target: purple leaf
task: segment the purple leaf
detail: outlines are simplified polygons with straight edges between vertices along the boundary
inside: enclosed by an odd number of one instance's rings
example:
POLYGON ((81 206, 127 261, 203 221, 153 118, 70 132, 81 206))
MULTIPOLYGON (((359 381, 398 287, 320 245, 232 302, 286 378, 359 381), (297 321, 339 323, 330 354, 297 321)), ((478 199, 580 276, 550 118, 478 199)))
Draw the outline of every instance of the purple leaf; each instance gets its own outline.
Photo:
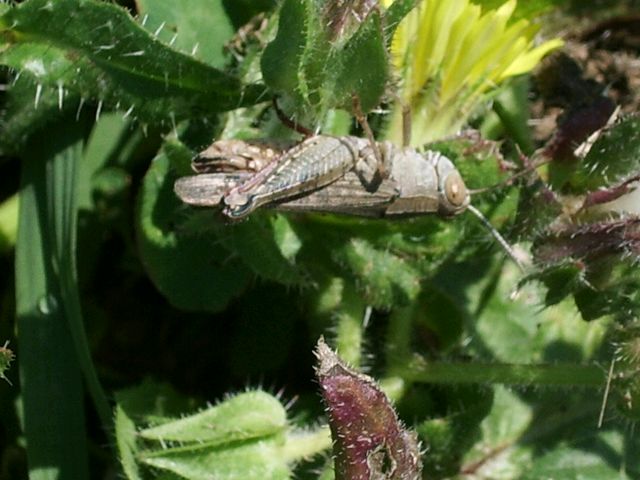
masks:
POLYGON ((544 264, 557 263, 568 257, 579 259, 592 260, 607 255, 620 253, 636 257, 640 256, 640 218, 635 216, 576 226, 572 225, 554 232, 539 240, 534 247, 534 253, 536 260, 544 264))
POLYGON ((373 379, 346 366, 321 338, 318 343, 316 350, 318 361, 316 372, 321 388, 321 392, 327 408, 334 446, 335 480, 417 480, 421 478, 421 461, 418 441, 415 433, 404 428, 387 398, 373 379))

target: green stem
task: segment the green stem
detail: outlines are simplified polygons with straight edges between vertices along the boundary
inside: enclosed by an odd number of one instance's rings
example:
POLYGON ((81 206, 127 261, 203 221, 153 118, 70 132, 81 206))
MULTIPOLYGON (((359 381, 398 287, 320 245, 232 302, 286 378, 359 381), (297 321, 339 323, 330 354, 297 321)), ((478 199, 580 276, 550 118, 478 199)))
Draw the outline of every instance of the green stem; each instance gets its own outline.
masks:
POLYGON ((336 318, 337 320, 335 329, 336 333, 335 347, 339 355, 345 362, 354 367, 359 367, 361 363, 363 335, 363 320, 367 312, 367 307, 358 294, 345 286, 341 308, 336 318))
POLYGON ((606 379, 606 372, 598 365, 555 364, 531 365, 462 363, 439 362, 429 364, 409 365, 396 371, 396 374, 409 381, 424 383, 446 383, 457 384, 484 383, 493 384, 563 386, 576 386, 600 388, 604 386, 606 379))
POLYGON ((331 448, 332 443, 330 430, 328 426, 323 426, 314 430, 296 430, 291 432, 287 437, 283 451, 283 455, 287 462, 294 462, 304 459, 308 459, 331 448))
MULTIPOLYGON (((390 316, 387 334, 386 349, 385 353, 388 372, 395 372, 402 369, 404 365, 409 363, 412 355, 411 348, 411 343, 413 327, 413 320, 415 312, 415 306, 411 306, 404 308, 395 310, 390 316)), ((395 402, 400 400, 410 385, 406 378, 392 374, 386 376, 379 381, 381 387, 389 399, 395 402)))

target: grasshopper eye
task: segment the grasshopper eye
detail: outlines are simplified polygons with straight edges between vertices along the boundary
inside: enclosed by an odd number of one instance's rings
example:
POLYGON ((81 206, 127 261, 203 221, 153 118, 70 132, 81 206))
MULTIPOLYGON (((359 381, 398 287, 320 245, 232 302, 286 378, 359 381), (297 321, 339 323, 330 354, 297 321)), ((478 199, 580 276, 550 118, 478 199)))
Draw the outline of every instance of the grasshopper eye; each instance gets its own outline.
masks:
POLYGON ((469 193, 466 186, 460 175, 457 171, 452 171, 447 176, 444 183, 444 193, 445 197, 450 204, 455 207, 462 207, 467 201, 469 193))

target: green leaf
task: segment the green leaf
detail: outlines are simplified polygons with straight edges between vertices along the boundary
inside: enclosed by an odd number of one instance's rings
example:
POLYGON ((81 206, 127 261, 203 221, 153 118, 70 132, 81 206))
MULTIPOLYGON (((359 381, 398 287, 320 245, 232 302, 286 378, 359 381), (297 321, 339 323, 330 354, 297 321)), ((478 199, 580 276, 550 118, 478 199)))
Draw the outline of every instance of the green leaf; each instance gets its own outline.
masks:
POLYGON ((547 293, 545 299, 545 306, 555 305, 574 292, 584 289, 588 289, 593 294, 593 290, 589 285, 585 278, 584 267, 576 262, 569 260, 547 268, 542 269, 523 280, 522 283, 532 280, 538 280, 545 284, 547 288, 547 293))
POLYGON ((484 476, 509 479, 518 477, 526 469, 529 452, 520 448, 517 441, 524 433, 529 425, 532 415, 531 407, 513 393, 501 387, 496 386, 491 409, 480 425, 481 436, 472 449, 468 450, 463 460, 462 466, 471 465, 484 460, 486 464, 480 464, 474 473, 484 476), (500 456, 492 457, 490 453, 499 446, 503 449, 500 456), (494 473, 484 473, 483 466, 490 472, 494 473))
MULTIPOLYGON (((563 281, 570 283, 575 272, 571 270, 565 275, 553 279, 553 289, 550 282, 547 286, 546 295, 554 294, 555 306, 545 308, 545 290, 540 284, 533 282, 515 287, 520 274, 515 267, 510 265, 501 271, 500 280, 492 297, 483 308, 481 315, 474 324, 474 335, 471 345, 478 355, 496 360, 520 364, 544 360, 554 362, 566 361, 583 362, 592 358, 604 338, 606 331, 606 325, 596 323, 590 324, 582 321, 571 301, 560 302, 566 293, 555 290, 563 287, 563 281), (557 345, 555 349, 549 348, 553 344, 557 345)), ((473 294, 479 294, 483 285, 478 285, 473 294)))
POLYGON ((187 478, 191 480, 234 480, 238 479, 253 480, 290 480, 290 470, 279 454, 282 442, 276 437, 256 441, 242 442, 209 449, 195 447, 185 447, 181 450, 176 449, 158 450, 155 454, 141 455, 141 460, 147 465, 177 474, 182 478, 187 478))
POLYGON ((263 12, 266 12, 274 9, 277 5, 277 0, 223 0, 223 3, 228 16, 230 17, 236 29, 238 29, 249 22, 254 17, 263 12))
POLYGON ((347 31, 339 33, 332 31, 333 23, 326 18, 327 12, 322 5, 310 0, 286 0, 281 7, 278 32, 274 40, 266 47, 261 63, 263 77, 270 88, 283 97, 283 104, 295 107, 295 116, 305 123, 314 124, 322 121, 329 110, 337 108, 352 110, 354 96, 359 99, 362 109, 366 113, 378 105, 384 92, 388 76, 388 59, 381 15, 377 9, 372 9, 364 18, 347 31))
POLYGON ((281 450, 284 445, 287 426, 286 411, 276 398, 262 391, 254 391, 240 394, 202 412, 177 420, 167 422, 141 431, 140 435, 152 444, 139 454, 143 463, 164 470, 170 471, 191 479, 233 479, 237 478, 256 479, 268 478, 289 479, 289 468, 281 450), (167 442, 180 442, 179 446, 166 448, 167 442))
MULTIPOLYGON (((211 231, 194 234, 180 226, 186 216, 186 211, 173 192, 173 184, 177 177, 170 167, 170 162, 165 152, 161 152, 153 161, 145 176, 138 200, 137 219, 137 235, 141 257, 149 275, 156 286, 174 306, 187 310, 219 311, 224 308, 233 297, 239 295, 249 282, 252 275, 238 257, 233 258, 229 251, 220 244, 216 235, 211 231)), ((209 211, 208 218, 214 220, 209 211)))
POLYGON ((125 474, 128 480, 142 480, 141 472, 136 462, 136 454, 137 448, 136 444, 137 438, 137 431, 133 420, 120 405, 116 405, 114 418, 114 422, 116 437, 116 443, 118 451, 120 463, 125 474))
POLYGON ((602 188, 611 187, 624 180, 638 174, 640 170, 640 116, 634 115, 625 118, 610 128, 605 130, 591 148, 579 170, 571 181, 572 186, 582 192, 602 188))
POLYGON ((45 85, 39 81, 41 72, 54 71, 53 76, 58 78, 71 77, 70 64, 55 47, 49 47, 42 45, 24 44, 9 48, 0 54, 0 62, 14 67, 22 73, 13 83, 7 93, 6 110, 0 111, 0 127, 3 133, 0 137, 0 151, 5 154, 15 154, 23 148, 33 133, 45 127, 49 122, 66 121, 74 115, 80 102, 79 97, 64 91, 55 84, 45 85))
POLYGON ((83 162, 79 171, 80 183, 80 190, 78 194, 78 202, 79 208, 89 210, 94 208, 94 194, 104 195, 124 190, 131 181, 123 170, 107 167, 111 159, 118 155, 122 147, 121 143, 126 143, 129 138, 135 142, 136 136, 132 134, 130 122, 120 116, 120 114, 103 114, 93 127, 90 137, 85 148, 83 162))
POLYGON ((234 225, 230 225, 212 218, 208 219, 209 228, 216 233, 221 245, 238 255, 241 260, 258 275, 266 279, 273 280, 286 285, 303 284, 307 282, 302 269, 296 266, 292 258, 286 258, 281 248, 290 248, 285 245, 281 247, 276 243, 276 234, 274 230, 275 225, 269 217, 259 214, 253 216, 246 221, 234 225))
POLYGON ((135 422, 143 418, 167 417, 169 415, 176 415, 180 412, 194 408, 194 403, 187 401, 167 385, 145 380, 140 385, 116 392, 115 422, 114 420, 116 442, 120 461, 124 472, 129 480, 142 480, 143 476, 137 457, 140 448, 138 430, 135 422))
POLYGON ((302 57, 307 40, 307 28, 306 23, 307 11, 303 0, 285 0, 281 7, 277 34, 273 41, 269 43, 265 49, 261 59, 262 74, 265 82, 271 89, 277 92, 295 92, 299 87, 298 75, 302 57))
POLYGON ((617 452, 622 450, 623 439, 621 435, 614 433, 600 435, 600 441, 595 440, 592 444, 582 441, 583 447, 564 445, 545 453, 533 463, 532 467, 522 474, 522 480, 537 480, 541 478, 552 478, 556 480, 608 480, 613 478, 622 480, 635 478, 621 470, 621 458, 617 455, 611 455, 611 451, 617 452), (605 456, 609 457, 609 461, 602 461, 605 456))
POLYGON ((482 437, 467 454, 461 469, 472 472, 480 478, 512 478, 597 479, 613 478, 630 479, 637 468, 637 443, 623 425, 612 426, 608 429, 598 430, 595 425, 601 399, 582 392, 537 392, 535 409, 530 404, 531 396, 523 393, 516 394, 503 388, 496 388, 495 400, 490 413, 481 424, 482 437), (635 458, 627 465, 626 458, 635 458))
MULTIPOLYGON (((424 469, 429 478, 453 477, 459 470, 460 461, 467 451, 477 442, 482 440, 480 425, 483 420, 491 410, 494 396, 493 391, 484 387, 472 386, 456 386, 455 388, 445 389, 440 393, 441 403, 448 406, 445 414, 435 413, 433 405, 428 414, 429 418, 416 427, 424 449, 428 448, 429 454, 424 456, 424 469)), ((425 391, 418 391, 417 397, 414 401, 424 400, 425 391)))
POLYGON ((233 36, 234 28, 224 9, 222 0, 190 0, 178 2, 168 2, 160 0, 138 0, 137 5, 142 25, 162 42, 173 47, 177 50, 214 67, 222 68, 226 61, 223 51, 223 46, 233 36))
POLYGON ((292 262, 295 258, 302 246, 302 241, 296 233, 291 223, 287 217, 283 215, 275 215, 271 221, 275 240, 282 254, 287 261, 292 262))
MULTIPOLYGON (((530 81, 528 76, 523 75, 511 81, 503 88, 498 92, 493 102, 493 110, 497 115, 501 122, 500 126, 506 131, 507 137, 517 144, 518 148, 525 154, 530 155, 534 150, 534 146, 530 127, 528 123, 529 119, 528 103, 529 101, 529 93, 531 89, 530 81)), ((496 135, 492 135, 491 138, 500 138, 496 135)))
POLYGON ((391 253, 375 249, 369 242, 361 239, 354 238, 335 252, 335 259, 344 266, 355 279, 357 287, 363 294, 368 303, 380 308, 387 308, 403 305, 415 299, 420 290, 420 275, 410 263, 391 253))
POLYGON ((82 133, 78 128, 68 128, 60 124, 56 129, 48 130, 46 136, 32 137, 33 145, 29 151, 22 172, 22 187, 20 195, 19 227, 16 248, 16 303, 22 398, 24 413, 24 432, 28 439, 29 477, 38 480, 64 478, 89 479, 86 437, 84 421, 84 393, 80 363, 87 358, 79 358, 77 351, 87 348, 86 339, 81 338, 75 322, 83 320, 77 318, 77 283, 72 285, 75 265, 75 168, 81 157, 82 133), (84 339, 84 345, 76 344, 84 339))
POLYGON ((211 447, 226 443, 255 439, 261 437, 282 433, 287 427, 286 411, 279 401, 271 395, 259 390, 236 395, 215 406, 198 413, 177 420, 169 421, 157 426, 141 430, 138 435, 149 440, 205 443, 211 447))
POLYGON ((26 71, 36 75, 39 83, 73 92, 96 103, 101 102, 113 108, 133 109, 135 115, 168 123, 189 116, 204 116, 256 102, 263 88, 255 87, 244 90, 237 79, 189 56, 178 52, 156 39, 136 23, 123 9, 112 4, 90 0, 60 0, 53 2, 42 0, 29 0, 10 9, 0 19, 0 27, 14 43, 0 56, 0 61, 21 72, 26 71), (21 51, 19 55, 13 53, 14 46, 27 43, 36 46, 37 52, 21 51), (51 49, 52 60, 40 61, 43 46, 51 49), (50 68, 54 64, 61 68, 50 68))
POLYGON ((389 73, 389 60, 386 50, 381 17, 377 11, 373 11, 359 27, 357 31, 341 49, 333 49, 329 61, 329 65, 335 65, 335 72, 330 72, 326 79, 334 79, 325 95, 327 100, 332 102, 330 108, 341 107, 351 109, 354 96, 358 97, 363 113, 369 112, 379 104, 384 91, 389 73))

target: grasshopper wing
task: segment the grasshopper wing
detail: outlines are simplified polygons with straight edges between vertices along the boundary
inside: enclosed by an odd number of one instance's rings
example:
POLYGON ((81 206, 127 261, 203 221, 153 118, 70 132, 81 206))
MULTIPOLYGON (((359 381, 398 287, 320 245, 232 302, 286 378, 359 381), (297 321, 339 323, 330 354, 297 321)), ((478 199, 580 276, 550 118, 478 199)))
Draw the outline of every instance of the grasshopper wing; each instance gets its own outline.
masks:
POLYGON ((351 171, 346 173, 343 177, 324 187, 307 194, 285 200, 271 205, 278 210, 300 212, 308 211, 343 214, 370 217, 380 217, 384 216, 387 208, 399 194, 394 181, 385 180, 373 191, 368 191, 364 186, 358 175, 351 171))
POLYGON ((250 172, 239 172, 235 173, 216 173, 195 175, 179 178, 174 185, 174 192, 184 203, 195 206, 210 207, 215 207, 219 206, 225 194, 235 187, 249 179, 253 174, 250 172))

